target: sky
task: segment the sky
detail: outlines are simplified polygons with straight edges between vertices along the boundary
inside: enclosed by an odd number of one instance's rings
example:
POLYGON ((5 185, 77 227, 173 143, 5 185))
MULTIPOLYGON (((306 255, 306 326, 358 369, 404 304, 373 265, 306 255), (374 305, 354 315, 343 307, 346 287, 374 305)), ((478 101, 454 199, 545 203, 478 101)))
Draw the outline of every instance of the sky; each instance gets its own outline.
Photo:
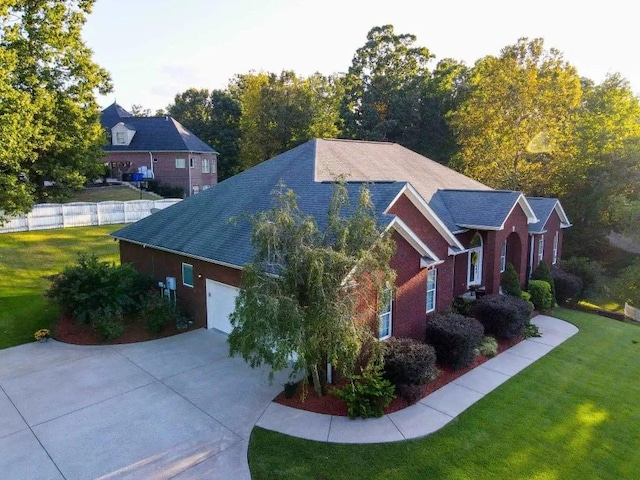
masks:
POLYGON ((601 82, 608 73, 618 72, 630 81, 633 92, 640 93, 640 63, 638 59, 638 19, 629 0, 609 0, 605 1, 543 0, 524 2, 497 0, 467 0, 431 2, 427 0, 326 0, 320 1, 284 0, 97 0, 83 31, 85 42, 94 52, 93 60, 110 72, 114 89, 110 95, 97 97, 103 109, 115 100, 126 109, 136 103, 154 112, 172 103, 176 95, 190 88, 224 89, 234 75, 254 71, 280 72, 286 68, 304 77, 318 71, 326 75, 347 71, 356 50, 366 42, 366 34, 372 27, 391 24, 397 34, 410 33, 417 37, 416 45, 426 47, 436 56, 431 68, 442 58, 454 58, 471 66, 484 55, 498 55, 503 47, 515 44, 520 37, 544 38, 546 48, 557 48, 582 76, 601 82))

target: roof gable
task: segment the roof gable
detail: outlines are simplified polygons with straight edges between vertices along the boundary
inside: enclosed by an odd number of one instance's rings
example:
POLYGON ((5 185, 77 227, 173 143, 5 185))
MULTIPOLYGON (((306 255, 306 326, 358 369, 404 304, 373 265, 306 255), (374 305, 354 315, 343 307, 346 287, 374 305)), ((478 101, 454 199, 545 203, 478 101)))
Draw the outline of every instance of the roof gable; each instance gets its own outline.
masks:
POLYGON ((560 219, 561 224, 561 228, 567 228, 571 226, 571 224, 560 202, 557 198, 533 197, 527 197, 527 200, 535 213, 539 221, 529 225, 529 232, 534 234, 545 233, 546 225, 553 211, 556 211, 560 219))
POLYGON ((101 112, 101 123, 103 127, 107 129, 111 129, 115 125, 120 122, 124 119, 133 117, 133 115, 127 111, 115 102, 101 112))
POLYGON ((537 221, 536 216, 521 192, 514 191, 494 190, 438 190, 429 204, 451 231, 458 233, 467 229, 500 230, 504 228, 504 223, 517 205, 521 206, 530 223, 537 221))

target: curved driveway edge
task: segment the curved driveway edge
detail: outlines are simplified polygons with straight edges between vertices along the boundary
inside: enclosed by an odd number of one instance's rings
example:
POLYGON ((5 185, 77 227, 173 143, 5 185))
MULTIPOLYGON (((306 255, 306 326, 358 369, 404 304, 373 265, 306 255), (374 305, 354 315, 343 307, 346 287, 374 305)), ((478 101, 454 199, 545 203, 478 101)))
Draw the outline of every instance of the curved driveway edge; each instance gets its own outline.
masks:
POLYGON ((531 320, 539 329, 542 337, 527 339, 463 375, 409 407, 376 419, 361 419, 351 420, 347 417, 318 414, 285 406, 272 402, 257 422, 257 426, 289 435, 312 440, 339 443, 374 443, 399 441, 426 436, 443 427, 484 396, 576 334, 579 330, 574 325, 553 317, 539 315, 531 320))
POLYGON ((255 423, 282 388, 287 376, 278 377, 269 385, 266 370, 253 370, 239 358, 229 358, 225 334, 199 329, 171 337, 142 343, 110 346, 76 346, 52 341, 26 344, 0 351, 0 477, 5 480, 117 478, 192 479, 250 479, 247 457, 248 439, 255 423))

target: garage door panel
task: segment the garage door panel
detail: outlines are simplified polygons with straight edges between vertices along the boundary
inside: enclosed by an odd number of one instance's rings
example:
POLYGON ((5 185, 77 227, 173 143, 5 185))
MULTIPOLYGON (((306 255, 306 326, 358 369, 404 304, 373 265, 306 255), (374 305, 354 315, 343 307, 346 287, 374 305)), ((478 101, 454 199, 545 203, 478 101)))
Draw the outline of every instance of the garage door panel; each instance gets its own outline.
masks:
POLYGON ((235 310, 235 300, 240 291, 238 288, 215 281, 210 279, 206 279, 207 311, 207 328, 213 328, 228 334, 233 330, 228 316, 235 310))

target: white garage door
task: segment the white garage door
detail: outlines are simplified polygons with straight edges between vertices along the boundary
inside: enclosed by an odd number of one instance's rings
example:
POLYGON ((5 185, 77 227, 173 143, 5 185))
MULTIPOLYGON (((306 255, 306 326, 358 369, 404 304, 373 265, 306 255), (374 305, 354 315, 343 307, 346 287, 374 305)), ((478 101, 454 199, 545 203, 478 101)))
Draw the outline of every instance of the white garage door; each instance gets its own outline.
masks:
POLYGON ((238 288, 223 284, 206 278, 207 312, 207 328, 214 328, 228 334, 233 329, 229 320, 229 315, 235 310, 235 300, 239 292, 238 288))

